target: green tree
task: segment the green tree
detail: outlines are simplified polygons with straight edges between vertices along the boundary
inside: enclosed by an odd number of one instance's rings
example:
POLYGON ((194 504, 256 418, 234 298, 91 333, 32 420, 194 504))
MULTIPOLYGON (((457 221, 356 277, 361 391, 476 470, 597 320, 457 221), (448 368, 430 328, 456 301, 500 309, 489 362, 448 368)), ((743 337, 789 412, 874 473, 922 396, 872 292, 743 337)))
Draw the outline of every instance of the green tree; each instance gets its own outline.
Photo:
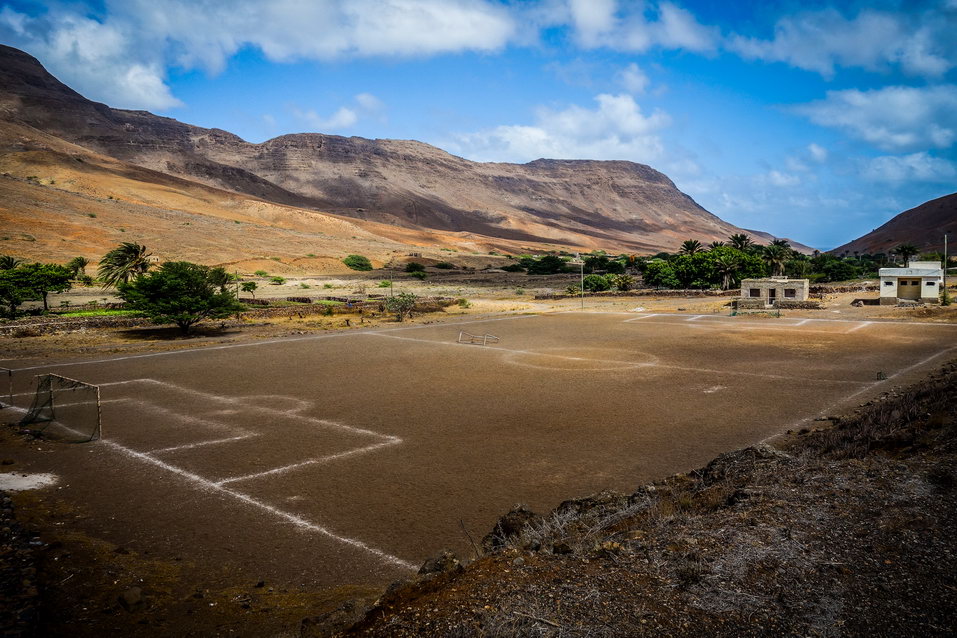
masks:
POLYGON ((521 260, 522 265, 526 267, 529 275, 544 275, 560 273, 566 271, 566 262, 561 257, 554 255, 545 255, 538 259, 521 260))
POLYGON ((416 262, 408 262, 404 269, 406 273, 425 272, 426 268, 423 264, 416 262))
POLYGON ((89 260, 83 256, 73 257, 67 264, 67 268, 71 270, 73 277, 75 278, 81 275, 85 275, 85 269, 89 264, 89 260))
POLYGON ((242 309, 232 291, 220 289, 211 279, 209 267, 187 262, 165 262, 154 272, 139 275, 130 282, 119 283, 118 294, 132 309, 141 311, 155 323, 176 323, 184 335, 188 334, 192 327, 204 319, 223 318, 242 309))
POLYGON ((584 277, 583 284, 585 290, 591 292, 599 292, 609 290, 611 285, 605 276, 597 274, 590 274, 584 277))
POLYGON ((629 290, 634 286, 635 280, 632 276, 625 274, 610 274, 605 276, 611 286, 620 291, 625 291, 629 290))
POLYGON ((7 310, 7 316, 13 319, 16 315, 17 309, 24 301, 36 299, 36 295, 28 285, 28 278, 25 272, 19 268, 0 269, 0 302, 7 310))
POLYGON ((241 290, 251 294, 254 299, 255 297, 254 292, 258 287, 257 283, 253 281, 246 281, 241 284, 241 290))
POLYGON ((679 288, 680 284, 670 263, 663 260, 652 260, 647 263, 644 275, 644 280, 647 285, 658 288, 679 288))
POLYGON ((693 255, 703 250, 701 242, 693 239, 689 239, 684 241, 681 246, 679 253, 685 255, 693 255))
POLYGON ((26 286, 32 291, 36 298, 41 299, 43 303, 44 311, 49 311, 48 294, 52 292, 59 293, 71 289, 73 274, 68 267, 57 264, 50 264, 34 263, 21 266, 17 269, 24 272, 26 286))
POLYGON ((104 287, 114 287, 121 283, 127 283, 135 276, 146 273, 150 267, 149 254, 145 245, 141 245, 134 242, 123 242, 116 248, 108 252, 99 263, 98 275, 102 282, 104 287))
POLYGON ((412 317, 412 312, 416 304, 418 298, 415 294, 407 292, 403 292, 391 297, 385 299, 385 307, 388 312, 395 312, 397 316, 398 321, 402 322, 405 315, 412 317))
POLYGON ((229 284, 234 281, 234 275, 230 273, 220 266, 209 268, 209 281, 214 285, 220 288, 221 291, 225 291, 229 284))
POLYGON ((367 257, 360 255, 350 254, 341 261, 348 267, 354 270, 361 271, 370 271, 374 268, 371 262, 367 257))

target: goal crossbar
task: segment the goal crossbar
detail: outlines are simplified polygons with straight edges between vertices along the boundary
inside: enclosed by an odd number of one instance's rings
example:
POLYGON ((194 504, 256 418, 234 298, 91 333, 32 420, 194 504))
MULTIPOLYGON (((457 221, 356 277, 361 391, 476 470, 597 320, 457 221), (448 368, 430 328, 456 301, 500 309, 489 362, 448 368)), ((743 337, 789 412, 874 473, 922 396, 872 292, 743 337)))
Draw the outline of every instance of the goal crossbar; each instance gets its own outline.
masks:
POLYGON ((491 343, 497 343, 500 341, 499 337, 490 334, 478 335, 472 334, 464 331, 460 331, 458 336, 457 343, 461 343, 479 345, 487 345, 491 343))

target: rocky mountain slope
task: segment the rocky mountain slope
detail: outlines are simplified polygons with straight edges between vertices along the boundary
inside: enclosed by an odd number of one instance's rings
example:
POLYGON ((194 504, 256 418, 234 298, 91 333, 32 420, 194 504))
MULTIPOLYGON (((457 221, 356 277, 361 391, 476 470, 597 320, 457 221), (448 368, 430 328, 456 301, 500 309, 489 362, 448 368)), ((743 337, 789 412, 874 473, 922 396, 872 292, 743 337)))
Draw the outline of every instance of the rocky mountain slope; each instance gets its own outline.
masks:
POLYGON ((854 253, 869 254, 890 253, 893 248, 901 244, 912 244, 922 252, 943 251, 943 235, 949 232, 951 249, 949 254, 954 254, 957 242, 957 192, 927 202, 899 214, 878 228, 867 234, 833 250, 833 254, 854 253))
MULTIPOLYGON (((659 172, 647 166, 624 161, 538 160, 525 164, 475 163, 415 141, 350 138, 319 134, 286 135, 254 145, 226 131, 196 127, 142 111, 119 110, 88 100, 54 78, 32 57, 16 49, 0 46, 0 126, 39 132, 115 160, 268 203, 343 216, 402 229, 434 232, 449 240, 484 238, 542 249, 558 247, 601 248, 647 252, 674 249, 685 239, 695 238, 705 243, 744 231, 707 212, 659 172)), ((4 155, 23 150, 8 142, 1 150, 4 155)))

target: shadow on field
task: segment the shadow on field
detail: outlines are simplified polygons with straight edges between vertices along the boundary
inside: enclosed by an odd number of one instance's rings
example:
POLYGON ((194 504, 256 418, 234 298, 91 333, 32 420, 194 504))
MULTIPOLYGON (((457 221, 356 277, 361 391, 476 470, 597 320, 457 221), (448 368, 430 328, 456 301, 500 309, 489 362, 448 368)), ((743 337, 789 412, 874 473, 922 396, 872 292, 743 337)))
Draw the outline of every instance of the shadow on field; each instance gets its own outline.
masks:
POLYGON ((160 340, 177 341, 207 338, 216 338, 233 336, 242 333, 238 327, 216 324, 195 326, 188 334, 184 335, 178 327, 164 326, 142 327, 120 330, 117 334, 126 339, 147 341, 160 340))

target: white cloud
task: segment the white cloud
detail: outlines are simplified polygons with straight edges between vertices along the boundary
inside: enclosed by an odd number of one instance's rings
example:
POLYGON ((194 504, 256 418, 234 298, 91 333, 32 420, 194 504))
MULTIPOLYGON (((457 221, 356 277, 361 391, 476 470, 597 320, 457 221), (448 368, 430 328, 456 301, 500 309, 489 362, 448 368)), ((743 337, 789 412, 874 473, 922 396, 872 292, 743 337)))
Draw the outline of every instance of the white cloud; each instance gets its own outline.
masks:
POLYGON ((630 93, 635 94, 644 94, 650 82, 649 78, 641 68, 635 63, 632 63, 617 73, 616 78, 621 85, 630 93))
POLYGON ((736 35, 728 38, 727 47, 747 59, 757 59, 772 62, 783 62, 799 68, 817 72, 826 77, 833 77, 836 66, 883 70, 895 65, 911 75, 939 77, 957 64, 957 46, 953 35, 957 28, 957 14, 939 10, 929 10, 924 12, 892 13, 866 9, 849 20, 832 7, 824 10, 784 17, 777 22, 771 39, 752 38, 736 35))
POLYGON ((827 149, 815 143, 810 143, 807 148, 812 159, 820 163, 827 161, 828 157, 828 153, 827 149))
POLYGON ((339 131, 353 126, 363 117, 381 117, 386 107, 384 103, 376 97, 368 93, 360 93, 354 97, 354 104, 349 106, 341 106, 332 115, 325 117, 313 110, 302 110, 295 107, 291 108, 292 114, 300 121, 316 132, 322 132, 339 131))
POLYGON ((614 49, 640 52, 656 47, 671 49, 685 49, 698 52, 709 52, 716 49, 720 34, 716 28, 699 24, 691 13, 669 2, 662 2, 656 6, 643 3, 623 2, 620 7, 616 0, 569 0, 570 22, 576 42, 584 48, 595 48, 606 47, 614 49))
POLYGON ((632 96, 601 94, 596 97, 597 107, 589 110, 575 104, 559 111, 543 108, 537 112, 534 125, 504 125, 474 133, 461 135, 449 143, 453 150, 475 160, 523 162, 539 158, 570 159, 621 159, 648 163, 663 156, 663 148, 658 132, 670 124, 670 117, 659 109, 645 116, 632 96))
POLYGON ((893 86, 867 91, 853 89, 828 92, 824 100, 793 107, 796 111, 822 126, 838 128, 881 149, 893 151, 919 150, 929 148, 949 148, 957 139, 957 85, 944 85, 924 88, 900 87, 893 86))
POLYGON ((516 21, 503 4, 488 0, 207 0, 199 4, 192 0, 106 0, 102 16, 79 5, 60 5, 35 18, 5 6, 0 12, 0 40, 36 55, 57 77, 87 96, 115 106, 163 110, 180 104, 165 83, 165 69, 170 65, 216 73, 222 70, 230 57, 246 45, 260 49, 269 60, 280 62, 378 56, 422 56, 465 51, 499 51, 517 35, 516 21))
POLYGON ((768 182, 772 185, 778 187, 790 187, 798 185, 801 181, 798 176, 786 173, 780 172, 776 170, 771 170, 766 177, 768 182))
POLYGON ((863 173, 864 177, 872 181, 879 182, 904 183, 917 181, 922 182, 953 182, 957 177, 957 167, 951 161, 931 156, 926 151, 902 156, 884 156, 873 158, 864 165, 863 173))

